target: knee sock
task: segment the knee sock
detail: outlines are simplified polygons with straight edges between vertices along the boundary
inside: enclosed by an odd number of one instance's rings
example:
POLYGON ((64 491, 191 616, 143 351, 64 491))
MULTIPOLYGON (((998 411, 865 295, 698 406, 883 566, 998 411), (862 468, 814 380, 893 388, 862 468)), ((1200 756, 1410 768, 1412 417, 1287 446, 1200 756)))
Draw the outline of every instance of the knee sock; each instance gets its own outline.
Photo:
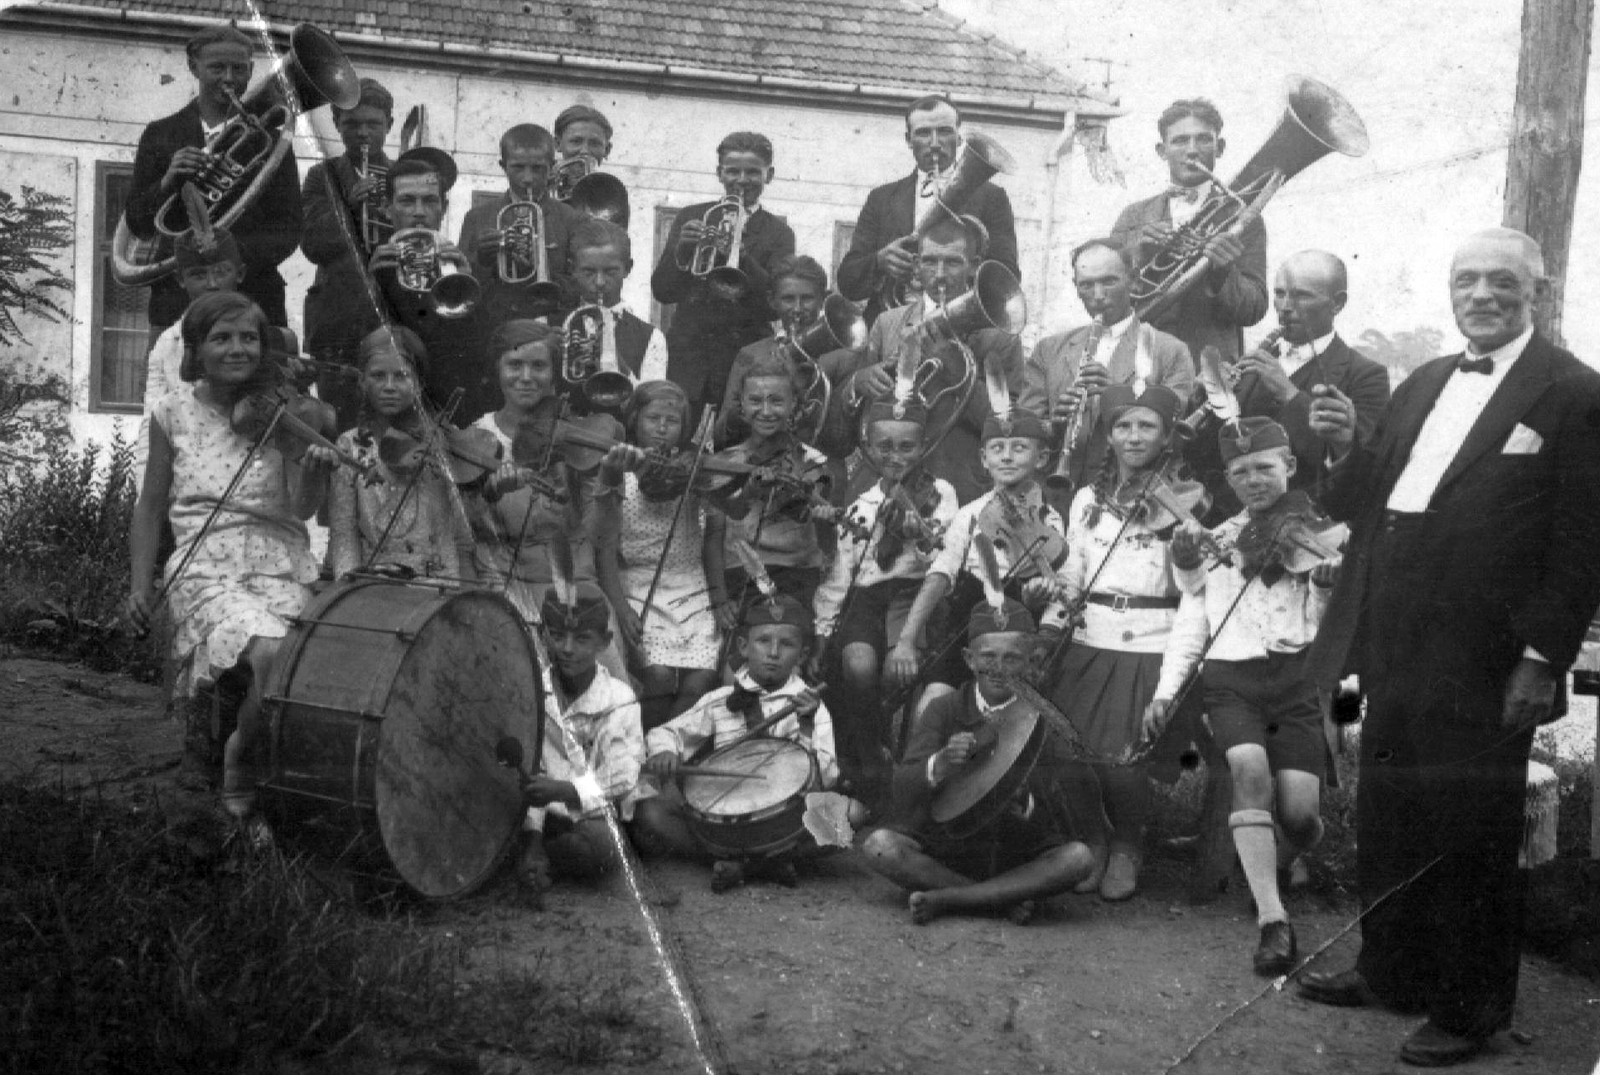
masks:
POLYGON ((1276 842, 1271 812, 1259 809, 1235 810, 1230 816, 1229 822, 1236 848, 1252 894, 1257 904, 1259 926, 1276 921, 1287 921, 1288 916, 1281 902, 1277 884, 1276 842))

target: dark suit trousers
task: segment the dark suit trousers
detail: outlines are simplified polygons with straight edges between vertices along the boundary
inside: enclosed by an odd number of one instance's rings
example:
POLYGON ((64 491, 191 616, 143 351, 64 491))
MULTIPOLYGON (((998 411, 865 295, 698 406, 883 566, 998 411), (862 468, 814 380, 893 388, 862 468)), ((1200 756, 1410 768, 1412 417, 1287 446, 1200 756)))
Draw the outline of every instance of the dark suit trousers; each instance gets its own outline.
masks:
POLYGON ((1396 1004, 1425 1004, 1434 1024, 1459 1035, 1482 1038, 1510 1023, 1520 960, 1524 883, 1516 861, 1523 837, 1526 767, 1533 731, 1506 733, 1499 726, 1507 667, 1469 652, 1447 661, 1429 647, 1426 637, 1439 631, 1437 584, 1428 582, 1429 565, 1411 556, 1413 526, 1386 522, 1374 539, 1370 599, 1364 677, 1368 687, 1368 713, 1362 731, 1357 807, 1358 885, 1366 915, 1358 969, 1381 998, 1396 1004))

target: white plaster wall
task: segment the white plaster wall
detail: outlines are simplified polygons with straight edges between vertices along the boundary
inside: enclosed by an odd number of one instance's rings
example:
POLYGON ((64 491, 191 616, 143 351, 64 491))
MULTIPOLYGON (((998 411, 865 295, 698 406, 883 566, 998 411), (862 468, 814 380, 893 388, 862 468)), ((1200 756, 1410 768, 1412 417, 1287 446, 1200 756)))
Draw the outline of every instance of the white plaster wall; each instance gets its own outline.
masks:
MULTIPOLYGON (((576 91, 552 81, 525 81, 429 72, 362 62, 360 72, 380 79, 395 94, 397 122, 389 148, 394 149, 404 112, 415 102, 429 105, 429 142, 454 153, 462 169, 445 227, 454 236, 475 190, 500 190, 503 180, 496 165, 498 136, 519 121, 550 126, 560 109, 580 99, 605 111, 616 127, 613 169, 630 188, 636 265, 624 295, 636 310, 648 311, 655 210, 715 197, 715 146, 727 132, 743 129, 762 131, 775 141, 777 178, 764 203, 789 219, 801 249, 832 267, 834 224, 853 223, 869 189, 904 174, 911 165, 900 118, 837 109, 704 97, 670 96, 625 89, 576 91)), ((9 29, 0 40, 0 153, 48 156, 75 166, 78 221, 76 318, 65 361, 82 402, 73 423, 81 435, 105 438, 121 417, 87 413, 92 285, 94 162, 131 161, 142 126, 181 107, 193 93, 181 48, 64 37, 49 33, 9 29)), ((1019 160, 1018 174, 1003 179, 1016 211, 1025 283, 1034 309, 1041 309, 1042 215, 1046 207, 1046 161, 1058 131, 990 124, 979 127, 998 139, 1019 160)), ((1067 162, 1056 205, 1058 249, 1104 228, 1099 219, 1122 198, 1095 190, 1079 159, 1067 162)), ((296 145, 302 176, 313 160, 340 148, 326 108, 302 122, 296 145)), ((296 329, 313 268, 298 254, 285 264, 291 323, 296 329)), ((1053 302, 1054 321, 1069 323, 1082 318, 1069 293, 1053 302)), ((1066 280, 1060 258, 1056 258, 1056 287, 1066 280)))

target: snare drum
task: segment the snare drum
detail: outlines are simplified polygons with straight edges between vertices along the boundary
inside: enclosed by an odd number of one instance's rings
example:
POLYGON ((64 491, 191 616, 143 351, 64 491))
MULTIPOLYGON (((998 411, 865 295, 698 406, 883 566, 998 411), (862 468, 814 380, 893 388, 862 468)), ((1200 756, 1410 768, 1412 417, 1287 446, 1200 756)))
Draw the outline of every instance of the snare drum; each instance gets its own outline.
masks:
POLYGON ((433 584, 361 579, 334 586, 311 601, 284 639, 263 700, 270 735, 270 776, 264 787, 263 803, 278 823, 355 861, 372 861, 427 898, 451 898, 469 894, 489 877, 520 828, 525 810, 516 774, 496 764, 496 744, 503 735, 520 739, 526 757, 539 757, 543 701, 532 638, 512 603, 496 593, 448 590, 433 584))
POLYGON ((805 793, 820 789, 820 779, 813 754, 802 745, 787 739, 758 737, 715 751, 702 761, 706 767, 760 774, 761 780, 683 773, 683 790, 691 830, 709 852, 720 857, 754 858, 775 856, 793 848, 804 835, 805 793))

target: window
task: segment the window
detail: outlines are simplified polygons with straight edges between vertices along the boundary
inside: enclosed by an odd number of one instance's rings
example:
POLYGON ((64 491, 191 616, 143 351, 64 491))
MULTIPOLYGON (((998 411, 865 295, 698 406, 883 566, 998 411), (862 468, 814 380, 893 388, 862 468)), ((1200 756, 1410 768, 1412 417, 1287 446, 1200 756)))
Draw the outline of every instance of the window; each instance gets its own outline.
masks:
MULTIPOLYGON (((655 210, 654 225, 653 257, 650 268, 659 262, 668 242, 673 222, 679 211, 677 207, 657 206, 655 210)), ((652 298, 651 313, 651 322, 664 334, 668 332, 675 304, 663 304, 652 298)))
POLYGON ((835 221, 833 235, 832 280, 837 280, 839 267, 851 244, 856 226, 854 222, 847 223, 835 221))
POLYGON ((99 162, 96 167, 96 241, 93 320, 91 328, 91 364, 90 405, 92 410, 137 413, 142 407, 149 336, 147 313, 149 289, 118 284, 110 274, 111 243, 131 190, 132 164, 99 162))

